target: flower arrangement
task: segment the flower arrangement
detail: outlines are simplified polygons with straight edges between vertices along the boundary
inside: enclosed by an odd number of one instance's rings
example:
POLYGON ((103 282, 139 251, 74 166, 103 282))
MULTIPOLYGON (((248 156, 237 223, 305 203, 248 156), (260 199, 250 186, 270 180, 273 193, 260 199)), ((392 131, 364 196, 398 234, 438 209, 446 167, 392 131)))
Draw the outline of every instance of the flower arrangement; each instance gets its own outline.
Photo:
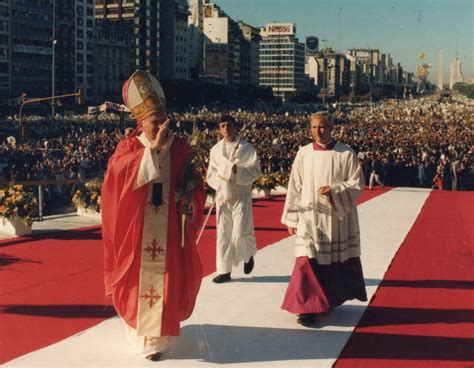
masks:
POLYGON ((81 183, 80 187, 76 190, 73 196, 72 201, 75 207, 78 208, 82 207, 82 208, 97 212, 100 212, 100 208, 101 190, 102 184, 99 180, 95 180, 85 183, 86 184, 81 183))
POLYGON ((31 226, 34 218, 38 216, 38 203, 33 193, 26 191, 22 185, 12 184, 4 189, 0 189, 0 216, 7 218, 8 220, 12 220, 15 218, 20 218, 26 225, 31 226))
POLYGON ((276 182, 276 185, 279 186, 283 187, 287 189, 288 188, 289 178, 289 173, 287 172, 276 172, 271 174, 274 178, 276 182))
POLYGON ((257 189, 258 191, 267 190, 271 190, 276 188, 277 182, 273 174, 262 174, 253 184, 253 188, 257 189))
MULTIPOLYGON (((204 157, 206 150, 206 143, 204 135, 195 127, 193 127, 193 133, 188 137, 191 150, 190 154, 187 159, 184 166, 183 175, 176 189, 175 196, 175 201, 179 202, 183 196, 193 191, 200 183, 204 181, 205 176, 204 157)), ((190 205, 184 205, 183 208, 181 218, 181 246, 184 247, 185 237, 190 209, 190 205)))
POLYGON ((190 153, 185 163, 182 177, 176 189, 175 199, 178 203, 182 196, 194 190, 200 182, 199 178, 201 177, 203 182, 205 178, 205 167, 204 163, 207 150, 205 135, 195 127, 193 127, 193 133, 189 135, 188 140, 190 147, 190 153))

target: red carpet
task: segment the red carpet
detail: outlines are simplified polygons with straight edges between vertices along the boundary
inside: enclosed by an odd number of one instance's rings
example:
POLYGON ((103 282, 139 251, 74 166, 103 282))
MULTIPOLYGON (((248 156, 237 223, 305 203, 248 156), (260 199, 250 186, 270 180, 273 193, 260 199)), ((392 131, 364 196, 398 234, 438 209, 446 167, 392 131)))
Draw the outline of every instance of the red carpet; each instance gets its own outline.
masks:
MULTIPOLYGON (((114 311, 106 307, 106 302, 103 296, 103 271, 101 234, 99 227, 88 228, 55 233, 32 238, 7 239, 0 242, 0 364, 32 351, 36 350, 54 343, 93 326, 114 315, 114 311)), ((254 216, 258 249, 266 246, 288 236, 286 229, 279 223, 284 201, 284 196, 254 200, 254 216)), ((202 261, 205 277, 215 271, 215 219, 212 215, 198 247, 202 261)), ((384 193, 381 190, 365 191, 359 203, 384 193)))
POLYGON ((399 250, 369 306, 347 343, 334 367, 468 367, 474 366, 474 278, 473 265, 474 241, 473 231, 474 217, 472 207, 474 200, 474 193, 466 192, 449 192, 433 191, 429 197, 416 221, 399 250))
POLYGON ((39 239, 24 239, 21 243, 16 240, 0 242, 0 363, 53 343, 93 326, 103 320, 114 315, 114 311, 106 311, 102 279, 102 252, 99 228, 95 228, 55 233, 39 239))

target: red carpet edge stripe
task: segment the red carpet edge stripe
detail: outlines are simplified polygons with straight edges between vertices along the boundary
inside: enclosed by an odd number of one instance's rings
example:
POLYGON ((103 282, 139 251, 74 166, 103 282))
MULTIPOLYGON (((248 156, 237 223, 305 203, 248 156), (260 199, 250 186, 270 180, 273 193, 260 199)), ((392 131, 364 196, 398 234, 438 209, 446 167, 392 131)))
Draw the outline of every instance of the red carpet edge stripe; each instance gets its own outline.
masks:
POLYGON ((414 224, 398 251, 385 275, 383 280, 360 321, 335 364, 335 368, 354 367, 465 367, 474 365, 474 275, 472 271, 474 248, 474 238, 472 227, 474 216, 472 209, 474 193, 468 192, 450 192, 432 191, 414 224))

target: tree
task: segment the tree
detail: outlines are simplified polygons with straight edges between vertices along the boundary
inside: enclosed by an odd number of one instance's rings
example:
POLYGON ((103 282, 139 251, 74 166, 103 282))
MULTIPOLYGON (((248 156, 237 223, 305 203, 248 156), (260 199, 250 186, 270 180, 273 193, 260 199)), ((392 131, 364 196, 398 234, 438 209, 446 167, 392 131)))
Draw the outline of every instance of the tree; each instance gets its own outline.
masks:
POLYGON ((471 99, 474 99, 474 84, 470 84, 464 83, 459 82, 459 83, 454 84, 453 89, 459 92, 467 97, 471 99))

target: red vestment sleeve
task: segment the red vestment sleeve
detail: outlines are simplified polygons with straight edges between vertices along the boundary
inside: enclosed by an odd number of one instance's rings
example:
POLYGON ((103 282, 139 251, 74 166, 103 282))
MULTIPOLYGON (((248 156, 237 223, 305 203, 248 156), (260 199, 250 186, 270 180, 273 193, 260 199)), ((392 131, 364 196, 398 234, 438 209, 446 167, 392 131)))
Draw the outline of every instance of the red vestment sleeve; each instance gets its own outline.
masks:
POLYGON ((115 152, 109 160, 101 195, 102 233, 104 248, 104 264, 105 292, 107 297, 112 297, 113 287, 128 270, 133 260, 134 254, 134 246, 138 245, 142 236, 143 216, 143 209, 146 199, 148 185, 135 189, 136 178, 144 149, 136 137, 122 140, 118 145, 115 152))

